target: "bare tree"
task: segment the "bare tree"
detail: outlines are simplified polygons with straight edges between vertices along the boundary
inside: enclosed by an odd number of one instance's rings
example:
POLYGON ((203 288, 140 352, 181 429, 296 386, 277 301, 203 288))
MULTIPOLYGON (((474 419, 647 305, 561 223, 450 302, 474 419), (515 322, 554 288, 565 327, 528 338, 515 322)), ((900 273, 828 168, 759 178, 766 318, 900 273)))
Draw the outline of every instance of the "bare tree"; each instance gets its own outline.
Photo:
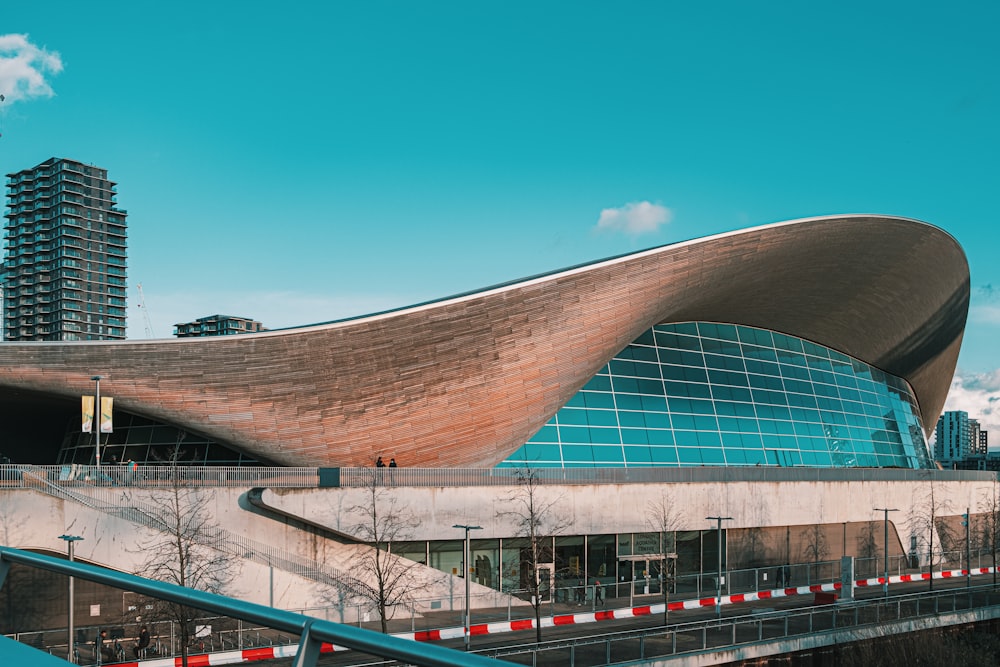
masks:
POLYGON ((866 565, 865 572, 869 576, 873 574, 877 571, 877 559, 879 552, 878 527, 877 522, 873 520, 868 520, 861 528, 858 538, 858 555, 865 560, 866 565))
POLYGON ((802 556, 804 560, 811 560, 814 564, 822 560, 828 555, 829 551, 826 534, 826 530, 824 524, 814 524, 803 530, 800 534, 802 556))
POLYGON ((348 513, 358 518, 353 527, 353 535, 372 546, 358 558, 357 567, 366 583, 359 590, 360 594, 375 606, 380 618, 382 633, 388 633, 388 622, 397 605, 413 604, 413 593, 426 587, 414 582, 414 569, 421 567, 417 563, 393 554, 393 544, 409 539, 418 524, 416 518, 383 483, 388 479, 382 476, 387 474, 383 468, 365 469, 364 500, 348 508, 348 513))
POLYGON ((992 562, 993 584, 997 586, 997 555, 1000 544, 1000 483, 995 477, 991 489, 983 494, 979 502, 979 515, 975 520, 975 533, 979 548, 991 554, 992 562))
POLYGON ((651 530, 660 534, 660 563, 661 587, 664 603, 664 625, 668 623, 668 612, 670 592, 676 575, 676 532, 680 530, 683 519, 683 512, 677 508, 672 495, 668 491, 662 490, 659 498, 649 503, 646 514, 646 522, 651 530))
POLYGON ((542 641, 541 616, 543 601, 542 592, 551 592, 553 582, 544 580, 539 576, 540 565, 555 561, 552 550, 553 538, 567 529, 572 523, 559 508, 561 496, 554 496, 544 492, 537 471, 525 466, 516 470, 518 485, 503 501, 511 509, 498 512, 497 517, 511 522, 516 536, 524 538, 528 543, 521 552, 522 581, 528 590, 535 617, 536 641, 542 641), (526 569, 528 577, 522 576, 526 569))
POLYGON ((743 529, 738 529, 727 531, 732 541, 732 546, 730 552, 732 556, 732 566, 754 568, 764 565, 767 557, 767 547, 765 530, 759 526, 753 526, 743 529))
MULTIPOLYGON (((918 496, 911 509, 910 522, 911 533, 919 537, 925 537, 928 547, 929 589, 933 591, 933 575, 935 563, 935 535, 945 538, 950 537, 950 532, 945 524, 937 520, 948 510, 948 501, 942 501, 937 492, 932 471, 927 471, 926 476, 928 483, 923 490, 922 496, 918 496)), ((940 545, 937 556, 939 563, 942 555, 940 545)))
MULTIPOLYGON (((26 566, 12 564, 0 592, 0 609, 4 610, 0 618, 0 633, 13 633, 26 631, 40 627, 42 621, 50 612, 52 603, 60 597, 56 587, 66 579, 26 566)), ((31 517, 8 506, 2 506, 0 510, 0 544, 18 546, 23 534, 28 533, 31 517)))
MULTIPOLYGON (((237 575, 236 559, 217 548, 220 538, 220 528, 210 519, 209 497, 188 486, 183 478, 183 469, 174 458, 166 491, 152 494, 150 506, 146 511, 157 534, 140 545, 146 558, 137 574, 184 587, 221 594, 237 575)), ((187 667, 194 620, 202 611, 180 604, 150 598, 145 603, 152 606, 153 615, 166 618, 177 624, 182 664, 187 667)))

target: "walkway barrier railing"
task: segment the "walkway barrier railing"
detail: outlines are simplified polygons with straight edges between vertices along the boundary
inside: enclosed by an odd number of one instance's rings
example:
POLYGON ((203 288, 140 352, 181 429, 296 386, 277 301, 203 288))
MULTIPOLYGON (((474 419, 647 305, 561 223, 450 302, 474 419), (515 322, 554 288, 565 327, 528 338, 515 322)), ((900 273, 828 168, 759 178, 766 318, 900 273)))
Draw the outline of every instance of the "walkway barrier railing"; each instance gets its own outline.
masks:
MULTIPOLYGON (((480 650, 476 653, 500 659, 529 656, 530 664, 553 664, 598 666, 715 650, 727 650, 738 646, 783 640, 795 637, 840 631, 855 632, 857 637, 845 641, 863 640, 871 635, 864 633, 865 628, 878 628, 878 635, 893 633, 890 624, 917 619, 975 610, 982 618, 1000 618, 1000 592, 990 585, 972 588, 958 588, 782 611, 758 610, 754 613, 625 632, 604 633, 566 639, 480 650)), ((968 623, 968 618, 962 617, 954 622, 968 623)), ((898 632, 912 631, 912 627, 907 626, 898 632)))
POLYGON ((315 468, 228 466, 208 467, 196 466, 155 466, 120 464, 110 464, 99 466, 84 465, 28 466, 16 464, 0 465, 0 488, 24 486, 23 473, 27 470, 61 486, 113 487, 132 486, 169 486, 177 479, 190 486, 237 487, 316 488, 319 484, 319 469, 315 468))
MULTIPOLYGON (((419 468, 377 468, 378 482, 387 485, 425 487, 484 486, 503 486, 518 485, 528 473, 540 484, 593 484, 755 482, 804 482, 927 481, 984 481, 997 479, 997 473, 976 471, 945 471, 863 468, 792 468, 760 467, 622 468, 485 468, 481 469, 419 468)), ((339 487, 364 487, 371 483, 372 468, 339 468, 339 487)))
MULTIPOLYGON (((205 528, 202 535, 204 545, 242 559, 246 559, 291 573, 334 588, 348 598, 359 595, 369 597, 365 592, 366 584, 344 572, 305 559, 270 545, 230 531, 218 526, 205 528)), ((170 518, 159 508, 122 495, 122 490, 103 485, 87 489, 86 493, 77 492, 78 487, 51 481, 47 470, 28 466, 18 466, 19 480, 23 487, 37 490, 57 498, 71 501, 101 512, 159 531, 164 531, 170 518)), ((177 483, 188 487, 188 479, 172 479, 163 477, 165 491, 177 483)), ((172 471, 183 472, 183 468, 167 468, 172 471)))
POLYGON ((323 649, 334 650, 337 645, 373 655, 399 660, 415 665, 431 667, 450 667, 464 665, 471 667, 496 667, 496 662, 485 657, 456 651, 431 644, 422 644, 347 625, 339 624, 223 596, 142 578, 89 565, 7 547, 0 546, 0 586, 12 562, 141 593, 152 597, 257 624, 299 637, 299 643, 293 663, 295 667, 313 667, 323 649))
MULTIPOLYGON (((121 648, 126 662, 142 659, 170 658, 180 655, 180 633, 175 620, 109 623, 76 626, 74 646, 77 665, 98 665, 95 640, 102 629, 108 632, 107 647, 113 650, 116 645, 121 648), (136 641, 142 626, 149 628, 150 645, 139 654, 136 641)), ((226 617, 213 616, 193 619, 192 625, 201 631, 190 639, 189 653, 207 653, 231 649, 240 650, 268 646, 284 646, 296 643, 296 638, 261 625, 245 625, 240 621, 226 617)), ((65 657, 68 651, 67 628, 62 628, 15 633, 4 636, 59 657, 65 657)))
MULTIPOLYGON (((992 481, 998 479, 995 472, 978 471, 857 468, 709 467, 673 468, 455 468, 332 468, 212 466, 208 467, 178 466, 179 473, 188 485, 233 487, 304 488, 329 487, 364 487, 371 484, 373 472, 379 484, 414 487, 515 486, 529 473, 540 484, 578 485, 601 484, 766 482, 787 482, 946 481, 992 481)), ((170 484, 176 467, 120 464, 89 466, 88 465, 30 466, 31 470, 44 473, 45 479, 65 486, 154 486, 170 484)), ((0 488, 22 486, 23 464, 0 465, 0 488)))

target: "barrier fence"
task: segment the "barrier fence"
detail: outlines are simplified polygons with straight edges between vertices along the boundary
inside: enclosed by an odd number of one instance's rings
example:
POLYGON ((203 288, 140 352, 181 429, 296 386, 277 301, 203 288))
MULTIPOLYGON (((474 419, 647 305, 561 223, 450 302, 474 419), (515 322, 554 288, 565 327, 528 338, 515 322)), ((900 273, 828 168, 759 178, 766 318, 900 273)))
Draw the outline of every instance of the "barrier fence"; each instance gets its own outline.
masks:
MULTIPOLYGON (((797 636, 878 625, 884 635, 887 624, 906 620, 974 609, 982 615, 984 608, 997 608, 990 617, 1000 617, 1000 592, 991 585, 913 593, 834 604, 819 601, 819 591, 838 591, 839 582, 765 591, 757 595, 726 595, 720 602, 727 607, 748 602, 817 594, 817 601, 803 601, 807 606, 779 611, 761 607, 749 613, 623 632, 597 633, 547 642, 513 645, 477 652, 488 657, 509 659, 519 655, 531 655, 532 664, 573 665, 582 657, 587 665, 598 665, 699 651, 722 649, 743 644, 779 640, 797 636)), ((194 621, 195 633, 188 648, 197 664, 223 664, 294 656, 297 651, 295 636, 258 625, 246 625, 227 617, 206 617, 194 621)), ((88 626, 77 631, 77 664, 99 665, 93 639, 101 629, 109 630, 107 648, 122 650, 112 658, 130 661, 141 658, 137 665, 166 665, 178 651, 176 626, 171 622, 149 623, 152 647, 141 656, 135 652, 139 623, 126 623, 121 626, 88 626)), ((628 608, 617 607, 596 613, 586 611, 542 617, 543 627, 564 626, 643 617, 659 617, 663 610, 662 603, 628 608)), ((65 652, 65 630, 42 633, 19 633, 14 639, 58 655, 65 652)), ((490 622, 476 614, 471 633, 477 636, 532 629, 534 621, 525 619, 504 623, 490 622)), ((451 626, 429 631, 392 633, 394 637, 424 642, 463 638, 463 628, 451 626)), ((703 609, 714 602, 713 598, 670 602, 671 611, 703 609)), ((967 573, 961 569, 934 573, 934 579, 955 581, 967 573)), ((891 577, 891 584, 930 579, 931 573, 891 577)), ((878 589, 880 578, 856 581, 858 587, 878 589)), ((990 574, 989 568, 968 573, 977 576, 990 574)))
POLYGON ((168 484, 177 476, 190 485, 233 487, 312 488, 323 487, 366 487, 374 481, 379 484, 414 487, 506 486, 519 484, 528 473, 539 483, 565 485, 655 483, 793 482, 938 481, 990 481, 998 479, 996 472, 974 471, 853 468, 711 467, 674 468, 661 467, 641 468, 504 468, 450 469, 434 468, 321 468, 222 466, 213 467, 136 465, 126 463, 97 466, 83 465, 27 466, 15 464, 0 465, 0 486, 17 488, 23 485, 23 473, 28 469, 52 482, 67 485, 108 486, 156 486, 168 484))
POLYGON ((169 486, 178 481, 186 486, 235 487, 315 488, 319 486, 319 473, 317 468, 243 467, 146 466, 123 464, 111 464, 99 466, 70 465, 52 466, 7 464, 0 466, 0 488, 22 488, 31 486, 32 476, 41 478, 48 482, 68 487, 122 487, 126 486, 147 487, 169 486))
MULTIPOLYGON (((116 587, 170 602, 202 610, 210 614, 227 616, 254 625, 269 626, 277 632, 297 637, 298 641, 296 663, 297 667, 313 667, 322 652, 335 650, 339 647, 427 667, 490 666, 496 663, 479 656, 454 652, 437 646, 421 644, 363 629, 304 616, 285 610, 273 608, 110 570, 79 562, 66 561, 41 554, 0 546, 0 586, 4 581, 10 564, 15 563, 116 587)), ((195 664, 211 664, 207 661, 195 664)))
MULTIPOLYGON (((800 636, 843 631, 856 634, 857 641, 867 637, 862 629, 878 627, 877 635, 891 634, 890 624, 930 617, 940 619, 941 615, 973 610, 991 618, 1000 617, 1000 593, 991 585, 976 588, 926 592, 857 601, 849 604, 822 605, 783 611, 761 610, 747 614, 671 625, 649 629, 607 633, 476 651, 484 655, 522 663, 527 659, 534 665, 566 665, 570 667, 583 664, 593 667, 713 650, 725 650, 742 645, 778 641, 800 636)), ((955 622, 969 622, 963 618, 955 622)))

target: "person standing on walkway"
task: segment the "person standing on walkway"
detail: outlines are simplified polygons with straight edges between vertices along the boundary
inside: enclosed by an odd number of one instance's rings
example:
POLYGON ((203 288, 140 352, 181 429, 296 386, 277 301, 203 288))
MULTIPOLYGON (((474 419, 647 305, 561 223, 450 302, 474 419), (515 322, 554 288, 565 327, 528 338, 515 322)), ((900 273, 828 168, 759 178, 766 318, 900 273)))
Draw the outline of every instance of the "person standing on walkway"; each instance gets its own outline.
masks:
POLYGON ((107 637, 107 630, 101 630, 95 639, 95 657, 98 665, 99 665, 105 662, 113 662, 115 658, 111 647, 106 645, 107 637))
POLYGON ((137 658, 142 659, 146 658, 146 653, 150 644, 150 635, 146 625, 141 626, 135 650, 137 658))

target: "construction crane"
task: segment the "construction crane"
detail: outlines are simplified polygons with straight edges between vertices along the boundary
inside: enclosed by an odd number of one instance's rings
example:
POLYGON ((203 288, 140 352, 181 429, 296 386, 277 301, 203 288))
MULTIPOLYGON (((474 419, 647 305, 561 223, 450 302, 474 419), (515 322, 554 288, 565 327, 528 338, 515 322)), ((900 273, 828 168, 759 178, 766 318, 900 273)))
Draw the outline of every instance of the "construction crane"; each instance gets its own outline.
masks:
POLYGON ((147 339, 151 339, 155 337, 152 327, 151 319, 148 312, 148 308, 146 306, 141 282, 136 285, 137 287, 139 298, 138 306, 142 311, 145 330, 145 336, 147 339))

